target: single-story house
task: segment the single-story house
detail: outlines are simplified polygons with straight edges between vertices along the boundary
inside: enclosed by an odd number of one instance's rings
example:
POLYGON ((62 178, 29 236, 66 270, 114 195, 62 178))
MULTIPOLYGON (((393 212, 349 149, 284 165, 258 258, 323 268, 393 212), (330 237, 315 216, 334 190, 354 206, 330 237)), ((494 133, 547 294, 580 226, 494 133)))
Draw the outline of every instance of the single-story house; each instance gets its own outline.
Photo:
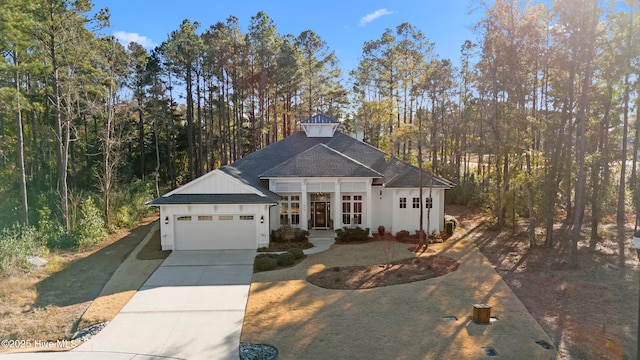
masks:
MULTIPOLYGON (((299 131, 233 163, 212 171, 148 203, 160 207, 161 240, 162 248, 175 250, 222 249, 254 249, 268 245, 270 232, 285 224, 304 229, 336 229, 347 226, 357 226, 375 231, 382 224, 388 233, 403 230, 413 232, 419 228, 419 169, 353 137, 337 131, 338 121, 321 114, 300 122, 304 131, 299 131)), ((427 208, 431 207, 428 233, 444 230, 444 192, 455 185, 450 181, 423 171, 424 228, 427 228, 427 208)))

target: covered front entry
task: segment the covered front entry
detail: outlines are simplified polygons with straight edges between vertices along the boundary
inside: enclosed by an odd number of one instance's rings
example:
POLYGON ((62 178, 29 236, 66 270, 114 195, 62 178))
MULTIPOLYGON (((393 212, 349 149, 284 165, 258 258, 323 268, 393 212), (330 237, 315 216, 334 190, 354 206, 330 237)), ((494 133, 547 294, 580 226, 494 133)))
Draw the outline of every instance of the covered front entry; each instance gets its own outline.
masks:
POLYGON ((312 228, 317 229, 325 229, 329 228, 329 222, 330 206, 330 202, 318 201, 311 203, 312 213, 312 219, 311 217, 312 224, 312 228))
POLYGON ((344 227, 354 227, 371 228, 372 218, 371 204, 373 204, 372 199, 371 182, 361 181, 349 181, 341 179, 325 179, 321 182, 313 181, 288 179, 283 181, 270 180, 270 189, 278 193, 281 197, 277 209, 272 207, 270 229, 274 230, 284 225, 289 225, 306 230, 316 229, 321 230, 328 229, 332 230, 344 227))
POLYGON ((175 216, 175 250, 208 250, 231 249, 256 249, 256 216, 235 214, 223 215, 201 214, 203 215, 179 215, 175 216))
POLYGON ((332 228, 333 224, 331 217, 331 194, 323 193, 312 193, 310 197, 310 216, 311 214, 310 222, 310 229, 327 229, 332 228))

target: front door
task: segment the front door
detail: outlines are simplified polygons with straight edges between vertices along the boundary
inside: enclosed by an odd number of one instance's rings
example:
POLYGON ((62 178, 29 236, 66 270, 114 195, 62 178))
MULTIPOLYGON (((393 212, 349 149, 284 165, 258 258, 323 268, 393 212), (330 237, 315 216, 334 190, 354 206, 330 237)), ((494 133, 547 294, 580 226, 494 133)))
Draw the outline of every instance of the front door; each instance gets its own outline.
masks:
POLYGON ((327 207, 328 209, 327 202, 318 201, 320 202, 312 202, 312 213, 313 219, 312 223, 314 228, 328 228, 328 223, 327 219, 328 215, 327 207))

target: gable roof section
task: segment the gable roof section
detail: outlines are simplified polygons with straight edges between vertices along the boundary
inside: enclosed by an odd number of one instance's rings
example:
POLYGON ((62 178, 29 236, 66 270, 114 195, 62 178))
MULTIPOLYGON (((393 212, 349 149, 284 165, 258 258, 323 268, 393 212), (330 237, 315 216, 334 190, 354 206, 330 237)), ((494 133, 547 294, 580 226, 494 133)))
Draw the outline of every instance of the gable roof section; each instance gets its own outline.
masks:
POLYGON ((208 193, 207 188, 212 187, 212 182, 217 189, 224 187, 226 191, 223 193, 252 193, 261 196, 266 196, 261 189, 253 187, 239 180, 235 177, 229 175, 216 169, 182 186, 177 188, 170 192, 164 195, 165 197, 174 195, 175 194, 191 194, 196 193, 200 194, 204 193, 208 193))
POLYGON ((363 177, 382 178, 382 174, 335 150, 322 143, 320 143, 272 168, 261 174, 259 178, 294 177, 363 177))
POLYGON ((262 187, 250 185, 245 182, 218 169, 216 169, 147 203, 149 205, 174 205, 197 204, 277 204, 280 198, 278 195, 269 191, 265 191, 262 187), (214 188, 217 192, 215 194, 211 193, 214 188))

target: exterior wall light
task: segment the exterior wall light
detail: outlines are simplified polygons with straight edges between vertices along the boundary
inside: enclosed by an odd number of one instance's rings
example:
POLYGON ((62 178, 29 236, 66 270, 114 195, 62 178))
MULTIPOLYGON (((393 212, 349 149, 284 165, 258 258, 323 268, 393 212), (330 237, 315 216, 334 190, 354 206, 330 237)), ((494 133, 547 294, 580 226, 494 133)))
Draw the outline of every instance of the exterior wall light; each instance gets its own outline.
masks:
POLYGON ((165 225, 166 224, 169 224, 169 219, 167 215, 164 220, 165 225))
POLYGON ((260 223, 264 223, 264 217, 262 214, 260 218, 260 223))

